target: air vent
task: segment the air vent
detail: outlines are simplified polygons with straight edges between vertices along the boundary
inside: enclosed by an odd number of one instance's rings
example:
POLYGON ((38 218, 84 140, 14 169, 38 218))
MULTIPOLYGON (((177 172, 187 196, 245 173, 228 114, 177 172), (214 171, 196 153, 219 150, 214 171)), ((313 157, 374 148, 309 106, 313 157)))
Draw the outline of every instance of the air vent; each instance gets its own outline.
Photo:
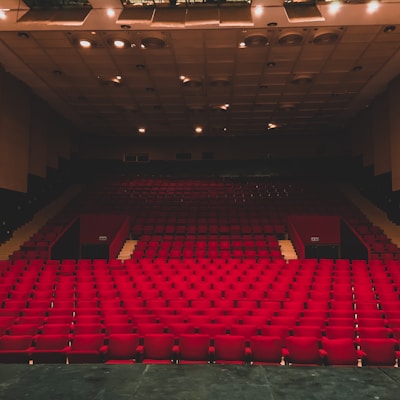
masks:
POLYGON ((325 32, 316 35, 313 40, 313 43, 317 45, 330 45, 335 43, 338 39, 339 35, 335 32, 325 32))
POLYGON ((293 78, 292 83, 295 84, 299 85, 308 84, 312 82, 313 78, 311 75, 298 75, 293 78))
POLYGON ((164 48, 166 44, 165 41, 159 38, 155 37, 146 37, 148 38, 143 38, 141 42, 141 46, 142 48, 151 49, 160 49, 164 48))
POLYGON ((268 38, 266 36, 257 34, 257 35, 248 36, 244 41, 246 47, 261 47, 265 46, 269 44, 268 38))
POLYGON ((283 46, 294 46, 299 45, 301 44, 303 40, 303 36, 301 34, 294 32, 290 32, 292 33, 287 33, 283 35, 279 38, 278 43, 283 46))

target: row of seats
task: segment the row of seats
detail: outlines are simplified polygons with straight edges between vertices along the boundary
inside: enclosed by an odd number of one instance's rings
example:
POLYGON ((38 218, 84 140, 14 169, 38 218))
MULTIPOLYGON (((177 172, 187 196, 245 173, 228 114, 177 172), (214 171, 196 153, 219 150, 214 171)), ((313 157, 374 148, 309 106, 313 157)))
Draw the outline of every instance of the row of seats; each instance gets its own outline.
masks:
POLYGON ((400 325, 398 319, 395 327, 389 328, 384 325, 379 326, 359 325, 357 320, 353 325, 349 320, 348 324, 336 325, 334 323, 325 325, 318 321, 309 324, 271 325, 266 324, 261 318, 245 320, 242 324, 236 320, 230 321, 223 320, 206 323, 200 319, 196 324, 196 319, 180 320, 165 318, 160 318, 159 322, 141 322, 137 323, 123 319, 98 319, 98 322, 84 323, 78 319, 66 318, 51 318, 41 320, 30 317, 0 327, 0 335, 9 335, 13 336, 24 335, 55 334, 70 334, 68 335, 103 333, 107 336, 116 333, 137 333, 141 337, 147 334, 162 333, 171 333, 175 335, 200 333, 207 334, 212 338, 218 334, 225 334, 240 335, 248 339, 252 336, 278 336, 283 340, 287 337, 294 336, 298 337, 311 336, 318 338, 326 337, 330 339, 349 338, 356 340, 367 338, 389 338, 400 339, 400 325))
POLYGON ((284 342, 280 337, 250 336, 248 343, 243 335, 216 335, 212 340, 208 334, 182 334, 177 338, 172 334, 146 334, 141 340, 138 334, 113 334, 106 340, 105 335, 100 333, 81 335, 77 334, 72 337, 63 334, 30 336, 28 335, 0 337, 0 362, 9 363, 112 363, 116 362, 169 363, 199 363, 240 363, 295 364, 357 365, 397 366, 400 352, 396 350, 397 342, 392 339, 362 339, 356 344, 350 339, 319 339, 312 337, 287 337, 284 342))

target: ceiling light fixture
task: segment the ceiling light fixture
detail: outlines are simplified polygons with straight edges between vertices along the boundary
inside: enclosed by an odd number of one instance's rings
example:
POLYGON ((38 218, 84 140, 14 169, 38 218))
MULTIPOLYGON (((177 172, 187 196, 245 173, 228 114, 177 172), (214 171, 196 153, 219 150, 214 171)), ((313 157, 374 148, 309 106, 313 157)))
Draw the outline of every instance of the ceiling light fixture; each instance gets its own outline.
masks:
POLYGON ((368 14, 372 14, 378 10, 380 6, 380 4, 378 0, 372 0, 368 3, 367 8, 367 12, 368 14))
POLYGON ((7 19, 7 15, 6 12, 11 10, 9 9, 0 9, 0 18, 1 20, 5 20, 7 19))
POLYGON ((109 7, 106 11, 108 17, 112 18, 115 17, 115 13, 116 14, 114 9, 110 8, 109 7))
POLYGON ((257 17, 262 15, 264 10, 262 5, 257 5, 254 10, 254 15, 257 16, 257 17))
POLYGON ((272 130, 278 128, 278 124, 271 122, 269 124, 268 122, 267 128, 268 130, 272 130))
POLYGON ((146 128, 142 127, 139 127, 138 129, 138 133, 141 134, 145 134, 146 132, 146 128))
POLYGON ((125 41, 117 39, 113 41, 114 47, 118 48, 120 49, 125 47, 125 41))
POLYGON ((79 42, 80 47, 87 49, 92 47, 94 43, 90 40, 86 39, 79 39, 78 44, 79 42))
POLYGON ((196 126, 195 129, 195 133, 197 134, 201 134, 203 132, 203 128, 200 126, 196 126))
POLYGON ((342 6, 342 2, 339 0, 335 0, 331 2, 330 3, 328 7, 329 13, 332 15, 336 15, 340 10, 342 6))

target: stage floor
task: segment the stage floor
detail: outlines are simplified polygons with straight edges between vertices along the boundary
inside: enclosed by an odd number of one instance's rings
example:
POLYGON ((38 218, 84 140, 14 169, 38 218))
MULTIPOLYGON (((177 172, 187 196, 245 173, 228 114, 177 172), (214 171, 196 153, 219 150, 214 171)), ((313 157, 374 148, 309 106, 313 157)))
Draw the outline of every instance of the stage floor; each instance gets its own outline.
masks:
POLYGON ((12 365, 0 364, 0 400, 18 400, 22 399, 37 400, 116 400, 123 399, 154 400, 158 399, 195 400, 346 400, 395 400, 400 398, 400 368, 376 368, 298 367, 219 365, 98 365, 12 365))

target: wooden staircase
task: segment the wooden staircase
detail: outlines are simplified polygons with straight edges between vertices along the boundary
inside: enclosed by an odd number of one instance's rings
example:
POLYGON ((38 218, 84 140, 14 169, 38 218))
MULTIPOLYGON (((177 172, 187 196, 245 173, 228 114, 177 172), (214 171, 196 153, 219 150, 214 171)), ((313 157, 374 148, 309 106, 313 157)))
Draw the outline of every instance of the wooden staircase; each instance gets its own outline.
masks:
POLYGON ((136 240, 126 240, 117 258, 120 260, 125 260, 130 259, 133 252, 136 246, 138 241, 136 240))
POLYGON ((279 240, 278 242, 281 249, 281 252, 285 260, 297 259, 298 257, 291 241, 289 240, 279 240))

